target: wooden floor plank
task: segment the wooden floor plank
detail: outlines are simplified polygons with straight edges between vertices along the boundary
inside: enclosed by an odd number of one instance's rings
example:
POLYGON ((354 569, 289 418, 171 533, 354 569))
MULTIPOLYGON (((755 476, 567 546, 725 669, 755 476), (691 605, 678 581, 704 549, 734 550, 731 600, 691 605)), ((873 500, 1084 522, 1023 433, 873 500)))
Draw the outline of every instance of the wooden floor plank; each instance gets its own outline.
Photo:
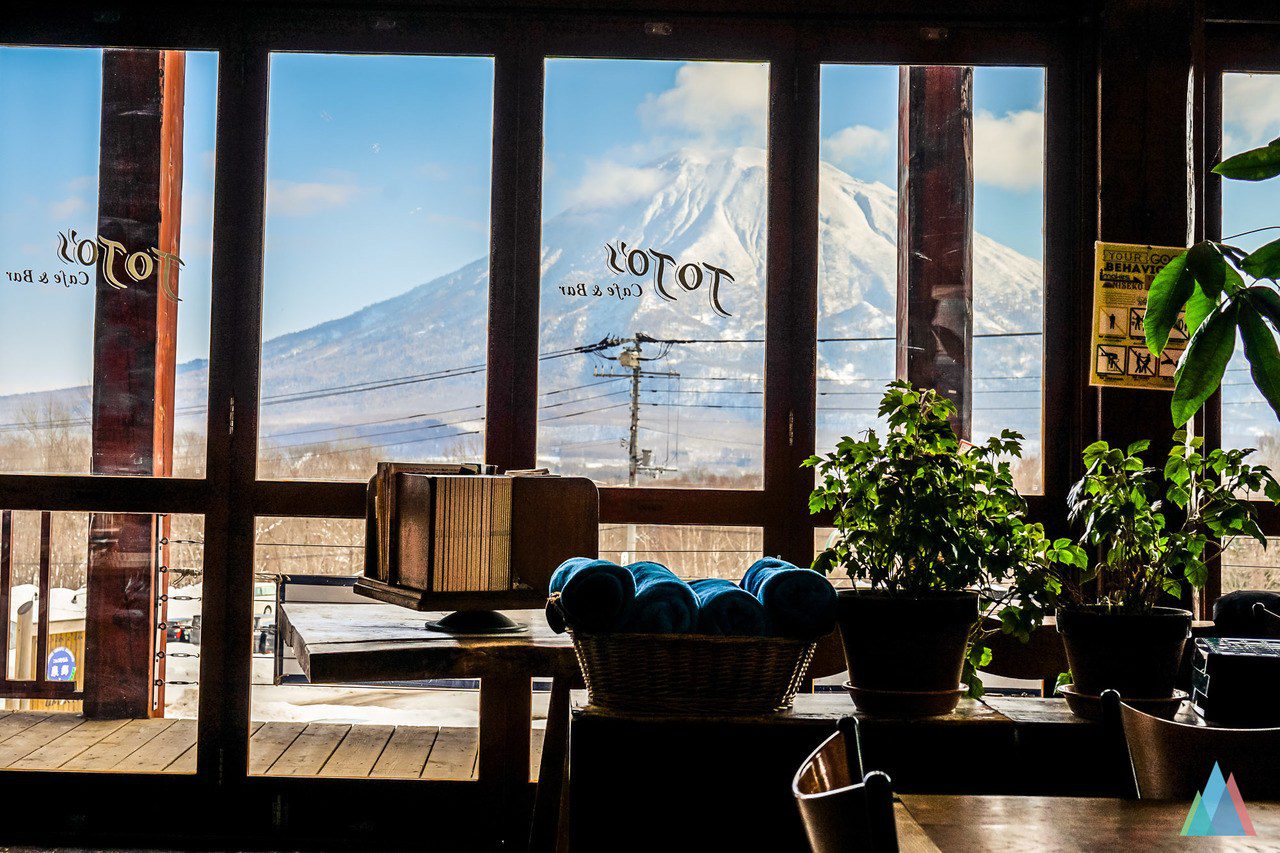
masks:
POLYGON ((266 775, 277 776, 314 776, 319 772, 351 729, 349 724, 334 724, 312 723, 307 726, 271 766, 266 775))
POLYGON ((19 733, 28 729, 50 716, 49 712, 6 712, 6 716, 0 720, 0 743, 19 733))
POLYGON ((268 722, 250 737, 249 762, 249 774, 254 775, 263 775, 294 741, 306 727, 305 723, 285 722, 268 722))
POLYGON ((0 768, 7 768, 59 737, 76 728, 85 721, 80 714, 50 714, 43 720, 0 743, 0 768))
POLYGON ((348 733, 320 770, 318 775, 328 777, 367 777, 377 762, 393 733, 396 727, 388 725, 352 725, 348 733))
MULTIPOLYGON (((194 774, 197 770, 198 745, 194 744, 165 768, 165 773, 194 774)), ((259 722, 253 722, 250 728, 250 738, 263 724, 259 722)))
POLYGON ((174 719, 155 718, 131 720, 64 764, 62 769, 85 771, 113 771, 121 761, 174 724, 174 719))
POLYGON ((530 781, 536 782, 538 778, 543 747, 546 734, 546 728, 538 727, 531 730, 529 763, 530 771, 530 781))
POLYGON ((47 770, 57 769, 126 725, 128 720, 117 719, 113 720, 84 720, 76 727, 58 736, 43 746, 24 757, 11 763, 10 769, 47 770))
POLYGON ((478 753, 478 728, 442 727, 429 755, 421 777, 425 779, 442 780, 476 780, 476 765, 478 753))
POLYGON ((117 766, 116 770, 131 772, 163 772, 180 756, 195 744, 197 733, 197 721, 193 719, 175 719, 172 725, 127 756, 117 766))
POLYGON ((419 778, 439 732, 439 727, 409 726, 397 726, 395 730, 369 775, 375 778, 419 778))

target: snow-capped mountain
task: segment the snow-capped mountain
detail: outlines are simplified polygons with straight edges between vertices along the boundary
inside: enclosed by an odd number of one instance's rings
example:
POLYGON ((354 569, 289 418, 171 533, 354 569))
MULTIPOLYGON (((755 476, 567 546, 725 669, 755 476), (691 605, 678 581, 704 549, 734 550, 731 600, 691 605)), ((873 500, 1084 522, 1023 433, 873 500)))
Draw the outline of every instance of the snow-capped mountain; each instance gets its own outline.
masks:
MULTIPOLYGON (((713 154, 681 149, 641 170, 643 191, 580 201, 546 220, 543 226, 539 446, 545 462, 567 470, 626 465, 622 447, 629 418, 628 382, 594 375, 620 372, 617 346, 592 355, 561 353, 602 339, 643 333, 655 338, 704 342, 643 346, 647 370, 681 375, 645 378, 641 396, 642 446, 653 449, 655 465, 758 471, 764 358, 766 239, 766 164, 763 150, 742 148, 713 154)), ((481 429, 486 347, 488 258, 481 258, 453 272, 339 319, 269 340, 263 348, 263 435, 280 447, 361 437, 384 458, 423 458, 446 452, 462 433, 481 429), (362 382, 388 386, 358 391, 362 382)), ((896 290, 896 193, 882 184, 864 182, 825 162, 820 172, 820 338, 892 338, 896 290)), ((870 425, 878 390, 893 373, 893 343, 883 340, 820 343, 821 442, 870 425)), ((974 245, 975 333, 1040 331, 1042 264, 978 234, 974 245)), ((985 378, 974 381, 977 389, 1030 388, 1032 393, 976 399, 1002 411, 977 415, 978 431, 1009 425, 1038 436, 1039 337, 980 339, 976 377, 1029 377, 1015 386, 985 378)), ((179 372, 178 411, 198 411, 204 402, 207 367, 193 362, 179 372)), ((178 425, 203 423, 200 413, 178 425)))

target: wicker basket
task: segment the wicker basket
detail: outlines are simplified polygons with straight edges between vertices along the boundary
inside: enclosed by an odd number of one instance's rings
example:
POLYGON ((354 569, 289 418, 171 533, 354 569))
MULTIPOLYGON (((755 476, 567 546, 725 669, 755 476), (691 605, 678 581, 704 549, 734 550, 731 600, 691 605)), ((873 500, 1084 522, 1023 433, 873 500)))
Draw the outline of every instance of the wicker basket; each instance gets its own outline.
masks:
POLYGON ((726 637, 690 634, 586 634, 570 632, 592 704, 607 710, 638 714, 704 714, 737 715, 762 714, 790 707, 812 659, 815 644, 801 640, 763 637, 726 637))

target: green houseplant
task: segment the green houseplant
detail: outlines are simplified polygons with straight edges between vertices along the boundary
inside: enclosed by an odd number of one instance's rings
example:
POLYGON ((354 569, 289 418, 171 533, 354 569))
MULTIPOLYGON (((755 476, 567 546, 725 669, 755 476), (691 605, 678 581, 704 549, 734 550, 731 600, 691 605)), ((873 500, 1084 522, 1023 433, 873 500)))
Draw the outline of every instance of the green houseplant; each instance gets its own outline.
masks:
POLYGON ((1080 544, 1093 548, 1099 557, 1080 577, 1061 576, 1064 603, 1057 611, 1057 626, 1064 639, 1074 694, 1093 698, 1112 687, 1131 700, 1159 700, 1173 695, 1175 679, 1192 621, 1191 611, 1172 606, 1186 589, 1204 586, 1208 563, 1232 536, 1249 536, 1267 545, 1247 494, 1264 493, 1271 501, 1280 501, 1280 486, 1266 467, 1248 464, 1252 450, 1203 450, 1203 439, 1178 432, 1162 471, 1146 465, 1140 456, 1150 444, 1141 440, 1122 450, 1100 440, 1084 449, 1085 475, 1069 492, 1069 520, 1080 527, 1080 544))
POLYGON ((1085 565, 1085 552, 1069 540, 1046 541, 1042 526, 1026 521, 1026 503, 1014 488, 1009 458, 1021 455, 1020 435, 1009 430, 977 446, 960 441, 949 422, 955 405, 932 390, 919 390, 902 381, 889 384, 878 409, 889 425, 883 438, 871 429, 860 439, 843 437, 832 452, 805 461, 817 470, 821 481, 810 497, 810 512, 833 512, 836 531, 831 545, 817 556, 812 567, 824 573, 843 569, 855 582, 855 588, 840 591, 838 614, 855 702, 866 711, 946 713, 960 700, 962 679, 971 695, 981 695, 976 670, 990 660, 983 615, 999 619, 999 630, 1025 639, 1054 604, 1061 587, 1056 564, 1085 565))
MULTIPOLYGON (((1181 313, 1184 317, 1189 342, 1176 370, 1172 412, 1175 427, 1183 427, 1221 383, 1227 364, 1234 352, 1238 330, 1255 385, 1280 418, 1280 356, 1273 330, 1280 329, 1280 292, 1276 289, 1280 271, 1280 238, 1249 253, 1225 242, 1204 240, 1175 257, 1157 274, 1150 287, 1143 328, 1148 349, 1158 357, 1164 350, 1181 313), (1246 285, 1245 275, 1255 280, 1246 285)), ((1280 137, 1265 146, 1244 152, 1219 163, 1212 171, 1230 180, 1260 181, 1280 176, 1280 137)), ((1257 231, 1280 230, 1279 225, 1257 231)))

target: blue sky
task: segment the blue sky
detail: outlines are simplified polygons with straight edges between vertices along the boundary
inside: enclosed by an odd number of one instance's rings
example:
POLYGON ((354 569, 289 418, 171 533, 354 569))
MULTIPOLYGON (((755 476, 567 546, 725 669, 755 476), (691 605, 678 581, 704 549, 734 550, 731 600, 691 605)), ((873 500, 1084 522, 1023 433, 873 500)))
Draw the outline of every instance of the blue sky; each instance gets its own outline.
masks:
MULTIPOLYGON (((493 65, 488 58, 392 57, 277 55, 272 65, 269 155, 265 327, 268 336, 311 326, 411 288, 488 253, 493 65)), ((95 230, 97 150, 102 53, 93 50, 0 48, 0 106, 8 118, 0 133, 0 269, 57 269, 56 234, 69 226, 88 234, 95 230)), ((596 159, 623 154, 638 159, 660 148, 673 134, 660 117, 677 103, 679 62, 550 61, 546 108, 549 125, 545 210, 549 216, 564 208, 596 159)), ((1035 258, 1042 256, 1042 199, 1037 144, 1045 78, 1040 69, 978 69, 975 78, 976 223, 978 230, 1035 258)), ((0 280, 0 393, 83 384, 91 368, 92 288, 25 287, 0 280)), ((206 357, 217 56, 188 54, 180 360, 206 357)), ((897 68, 870 66, 824 68, 822 126, 824 156, 863 178, 895 185, 897 68)), ((724 122, 706 129, 735 144, 758 144, 762 131, 749 118, 752 93, 739 109, 707 116, 724 122)), ((1243 191, 1228 196, 1228 226, 1264 219, 1275 209, 1274 194, 1243 191)), ((1252 110, 1227 110, 1229 138, 1254 141, 1280 133, 1280 105, 1270 132, 1252 110)), ((1255 89, 1240 97, 1280 104, 1280 98, 1255 89)))

